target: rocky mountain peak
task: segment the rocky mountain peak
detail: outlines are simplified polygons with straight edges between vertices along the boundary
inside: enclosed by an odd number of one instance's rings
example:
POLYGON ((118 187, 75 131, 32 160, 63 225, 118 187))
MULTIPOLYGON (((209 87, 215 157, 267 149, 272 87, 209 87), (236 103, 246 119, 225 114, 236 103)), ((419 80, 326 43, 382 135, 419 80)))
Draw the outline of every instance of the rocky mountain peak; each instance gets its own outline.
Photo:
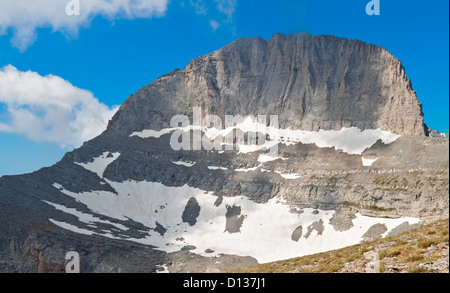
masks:
POLYGON ((266 41, 261 38, 241 38, 210 54, 194 59, 183 69, 161 77, 132 96, 126 101, 112 121, 110 128, 127 132, 153 129, 158 130, 167 126, 172 116, 179 114, 188 115, 193 107, 201 107, 204 114, 229 115, 278 115, 281 128, 299 129, 308 131, 327 130, 339 130, 345 127, 357 127, 361 129, 381 129, 403 135, 422 136, 426 134, 421 105, 401 62, 384 48, 359 41, 323 35, 315 36, 305 33, 284 35, 276 34, 266 41))

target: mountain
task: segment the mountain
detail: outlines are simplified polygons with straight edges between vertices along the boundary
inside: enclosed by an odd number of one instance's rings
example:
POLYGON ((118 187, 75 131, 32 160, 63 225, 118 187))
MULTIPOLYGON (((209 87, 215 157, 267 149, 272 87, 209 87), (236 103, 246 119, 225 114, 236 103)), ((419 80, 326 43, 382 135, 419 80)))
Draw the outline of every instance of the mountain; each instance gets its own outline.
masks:
POLYGON ((427 136, 430 131, 424 123, 421 105, 400 61, 381 47, 354 40, 302 33, 288 35, 276 34, 267 42, 260 38, 242 38, 210 54, 194 59, 184 68, 162 76, 127 99, 112 119, 104 132, 66 155, 55 165, 30 174, 0 177, 0 272, 64 272, 67 251, 77 251, 80 256, 82 272, 210 272, 227 270, 331 250, 398 233, 432 219, 448 217, 448 138, 427 136))
POLYGON ((181 114, 188 115, 193 107, 201 107, 205 117, 209 113, 220 115, 255 115, 268 113, 279 116, 279 127, 315 131, 320 129, 335 130, 354 126, 362 129, 375 129, 379 128, 403 135, 425 135, 426 130, 423 122, 422 107, 400 61, 383 48, 358 41, 343 39, 331 36, 314 36, 304 33, 287 35, 276 34, 267 42, 260 38, 242 38, 211 54, 195 59, 184 70, 176 70, 168 75, 164 75, 148 86, 143 88, 125 102, 111 123, 109 129, 127 134, 145 129, 159 129, 167 126, 168 117, 181 114))

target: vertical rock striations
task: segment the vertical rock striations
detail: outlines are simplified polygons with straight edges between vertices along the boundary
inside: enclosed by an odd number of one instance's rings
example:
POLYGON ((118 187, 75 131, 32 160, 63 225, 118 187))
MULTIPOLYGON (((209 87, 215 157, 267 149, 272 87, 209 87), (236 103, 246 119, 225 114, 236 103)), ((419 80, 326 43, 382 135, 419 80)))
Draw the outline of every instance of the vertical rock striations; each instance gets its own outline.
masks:
POLYGON ((123 104, 111 123, 110 128, 127 132, 166 127, 172 116, 179 114, 191 114, 193 107, 202 107, 204 114, 227 115, 279 115, 280 127, 313 131, 321 129, 334 130, 353 126, 363 129, 383 129, 402 135, 417 135, 422 136, 426 133, 421 105, 400 61, 382 47, 367 44, 363 42, 330 36, 313 36, 305 33, 288 35, 276 34, 267 42, 261 38, 242 38, 212 53, 193 60, 182 70, 176 70, 169 74, 161 77, 132 96, 123 104))

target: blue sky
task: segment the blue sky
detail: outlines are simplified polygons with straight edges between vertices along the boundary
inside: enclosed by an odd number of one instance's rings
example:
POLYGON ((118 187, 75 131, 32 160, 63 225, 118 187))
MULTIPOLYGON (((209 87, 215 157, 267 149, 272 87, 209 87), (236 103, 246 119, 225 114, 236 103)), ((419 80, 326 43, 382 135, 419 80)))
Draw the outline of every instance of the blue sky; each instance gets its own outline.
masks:
POLYGON ((99 128, 91 131, 101 131, 102 124, 127 97, 165 73, 171 72, 175 68, 184 68, 190 60, 218 49, 240 37, 262 37, 267 40, 275 33, 296 33, 305 31, 315 35, 326 34, 355 39, 382 46, 401 60, 423 106, 425 121, 430 128, 449 133, 449 0, 422 1, 414 0, 380 0, 380 16, 367 16, 365 8, 369 0, 280 0, 276 1, 256 0, 139 0, 127 7, 113 6, 114 0, 102 7, 102 0, 80 0, 80 15, 66 16, 65 7, 69 0, 35 0, 28 11, 13 4, 24 0, 0 0, 0 176, 25 173, 56 163, 68 151, 93 135, 89 130, 89 121, 98 121, 99 128), (61 90, 65 96, 47 97, 45 89, 61 90), (84 116, 70 107, 78 108, 97 117, 84 116), (63 131, 66 124, 71 126, 71 131, 63 131), (89 3, 97 3, 95 7, 89 3))

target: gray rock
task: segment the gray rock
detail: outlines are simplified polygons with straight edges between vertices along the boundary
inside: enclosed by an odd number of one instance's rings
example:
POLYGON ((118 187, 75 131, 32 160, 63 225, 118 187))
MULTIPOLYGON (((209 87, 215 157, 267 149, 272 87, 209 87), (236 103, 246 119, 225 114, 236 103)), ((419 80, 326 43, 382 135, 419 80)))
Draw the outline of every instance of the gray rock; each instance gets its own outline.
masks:
POLYGON ((324 224, 322 219, 318 220, 320 221, 316 221, 311 224, 307 229, 307 233, 305 234, 305 238, 308 239, 312 232, 315 231, 316 231, 318 235, 322 235, 322 234, 324 230, 324 224))
POLYGON ((366 233, 362 236, 363 240, 363 241, 367 241, 374 240, 382 237, 380 236, 387 231, 387 228, 385 224, 376 224, 372 226, 371 226, 366 233))
POLYGON ((346 231, 350 229, 354 226, 352 220, 356 218, 355 214, 352 212, 347 212, 342 210, 338 210, 329 221, 329 224, 333 226, 333 228, 337 231, 346 231))
POLYGON ((191 226, 195 225, 197 221, 197 217, 199 216, 200 211, 200 207, 195 197, 191 197, 185 207, 182 217, 183 222, 187 222, 191 226))
POLYGON ((145 129, 160 129, 168 126, 172 116, 182 114, 192 117, 192 107, 202 107, 203 117, 208 114, 225 115, 278 115, 280 127, 285 128, 308 130, 330 129, 339 130, 343 127, 357 126, 361 129, 375 129, 380 128, 404 135, 425 135, 422 107, 400 61, 382 47, 367 44, 361 41, 344 39, 331 36, 314 36, 304 33, 286 35, 276 34, 267 42, 261 38, 242 38, 212 53, 193 60, 184 69, 175 71, 158 79, 127 99, 110 123, 108 130, 127 134, 145 129))
POLYGON ((291 236, 291 239, 294 241, 299 242, 297 241, 301 238, 302 234, 302 231, 303 229, 301 225, 297 227, 293 232, 291 236))
POLYGON ((235 233, 239 232, 245 218, 241 213, 241 207, 237 206, 227 206, 226 221, 226 225, 225 230, 229 233, 235 233))

